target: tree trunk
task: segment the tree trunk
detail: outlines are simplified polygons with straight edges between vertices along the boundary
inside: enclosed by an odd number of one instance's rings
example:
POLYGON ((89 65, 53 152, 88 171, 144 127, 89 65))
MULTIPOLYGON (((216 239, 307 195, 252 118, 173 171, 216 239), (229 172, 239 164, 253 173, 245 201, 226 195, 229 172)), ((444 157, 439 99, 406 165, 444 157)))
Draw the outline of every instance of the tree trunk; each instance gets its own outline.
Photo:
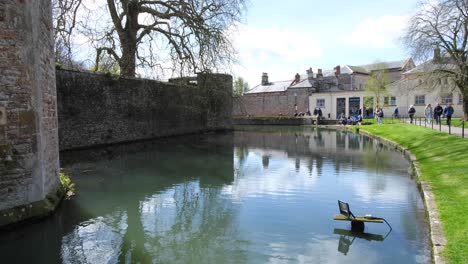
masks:
POLYGON ((134 77, 136 73, 136 43, 131 43, 126 42, 128 43, 122 43, 122 56, 119 62, 120 69, 121 71, 121 75, 125 76, 134 77))
POLYGON ((138 16, 139 12, 137 2, 135 1, 129 3, 127 7, 126 20, 124 29, 119 36, 121 44, 122 57, 119 62, 120 69, 123 76, 127 76, 134 77, 136 73, 136 58, 137 44, 138 22, 138 16))

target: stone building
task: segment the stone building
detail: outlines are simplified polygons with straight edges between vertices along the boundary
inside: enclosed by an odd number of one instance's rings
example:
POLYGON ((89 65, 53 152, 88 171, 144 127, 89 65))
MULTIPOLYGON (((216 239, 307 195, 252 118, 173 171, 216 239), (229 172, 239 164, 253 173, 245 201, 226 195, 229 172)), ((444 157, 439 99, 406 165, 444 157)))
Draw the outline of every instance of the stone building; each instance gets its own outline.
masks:
MULTIPOLYGON (((454 80, 444 74, 438 74, 437 71, 443 69, 454 70, 456 65, 453 65, 449 56, 441 56, 436 48, 433 58, 404 73, 402 78, 389 86, 389 92, 394 100, 391 100, 396 107, 397 104, 401 114, 406 112, 410 105, 414 105, 416 112, 416 116, 420 117, 424 116, 424 110, 427 104, 431 104, 433 108, 438 103, 444 107, 448 104, 452 104, 455 111, 453 116, 458 117, 463 117, 463 98, 459 89, 457 88, 454 80)), ((387 107, 383 110, 387 113, 391 114, 392 110, 387 107)))
MULTIPOLYGON (((394 82, 402 78, 404 72, 413 69, 415 65, 412 58, 399 61, 387 62, 356 66, 347 65, 337 66, 332 70, 326 70, 318 69, 316 73, 311 69, 307 70, 305 75, 296 74, 294 79, 280 82, 269 82, 267 73, 263 73, 262 78, 262 83, 254 87, 234 103, 233 116, 242 116, 249 115, 253 116, 284 115, 293 115, 297 112, 304 113, 316 107, 321 108, 325 118, 336 119, 342 112, 346 115, 356 115, 359 109, 364 109, 364 91, 365 84, 373 71, 383 69, 388 72, 390 81, 394 82)), ((367 112, 372 114, 372 110, 367 112)))
POLYGON ((46 214, 52 210, 59 199, 56 197, 59 186, 59 162, 56 95, 51 6, 50 1, 31 1, 1 0, 0 5, 0 226, 30 218, 46 214))

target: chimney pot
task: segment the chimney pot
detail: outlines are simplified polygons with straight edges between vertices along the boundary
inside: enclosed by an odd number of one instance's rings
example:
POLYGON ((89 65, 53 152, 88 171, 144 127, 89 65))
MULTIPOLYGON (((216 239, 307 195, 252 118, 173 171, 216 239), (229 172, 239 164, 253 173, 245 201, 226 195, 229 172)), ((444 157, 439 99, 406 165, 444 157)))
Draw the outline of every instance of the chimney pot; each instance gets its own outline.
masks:
POLYGON ((323 76, 322 69, 318 69, 317 78, 317 79, 322 80, 323 80, 323 76))
POLYGON ((310 69, 306 70, 307 74, 309 80, 313 79, 313 72, 312 68, 308 68, 310 69))
POLYGON ((341 73, 341 69, 340 65, 338 65, 334 68, 335 70, 335 76, 338 77, 341 73))
POLYGON ((268 74, 266 73, 262 73, 262 79, 261 84, 264 85, 268 85, 269 83, 268 78, 268 74))
POLYGON ((300 82, 300 77, 299 73, 296 73, 294 81, 295 84, 296 82, 296 84, 300 82))

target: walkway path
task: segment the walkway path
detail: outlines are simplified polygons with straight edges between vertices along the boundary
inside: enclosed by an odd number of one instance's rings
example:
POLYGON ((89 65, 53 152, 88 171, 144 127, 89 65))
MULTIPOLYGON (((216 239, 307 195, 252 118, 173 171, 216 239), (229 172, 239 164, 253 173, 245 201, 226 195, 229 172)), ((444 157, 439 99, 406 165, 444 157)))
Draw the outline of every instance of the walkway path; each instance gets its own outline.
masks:
MULTIPOLYGON (((443 121, 441 126, 439 128, 439 125, 434 122, 433 127, 433 129, 431 124, 426 124, 426 128, 437 130, 441 129, 439 130, 442 132, 448 133, 460 136, 460 137, 463 136, 463 131, 461 127, 456 127, 452 126, 449 130, 449 126, 443 124, 446 123, 443 121)), ((414 125, 425 127, 424 122, 421 122, 421 126, 419 120, 417 120, 417 121, 414 125)), ((468 137, 468 129, 465 128, 465 133, 464 137, 468 137)), ((409 121, 406 122, 409 124, 409 121)))

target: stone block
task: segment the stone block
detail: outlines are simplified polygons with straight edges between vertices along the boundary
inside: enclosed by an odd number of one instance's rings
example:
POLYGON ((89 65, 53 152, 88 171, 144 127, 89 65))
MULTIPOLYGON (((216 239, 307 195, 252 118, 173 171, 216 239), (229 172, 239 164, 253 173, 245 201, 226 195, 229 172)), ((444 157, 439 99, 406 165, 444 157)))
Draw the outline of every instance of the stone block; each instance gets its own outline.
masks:
POLYGON ((19 114, 19 125, 22 126, 28 126, 32 128, 36 127, 35 126, 35 115, 34 111, 30 110, 26 111, 20 111, 19 114))
POLYGON ((0 107, 0 125, 6 125, 7 123, 7 116, 5 107, 0 107))

